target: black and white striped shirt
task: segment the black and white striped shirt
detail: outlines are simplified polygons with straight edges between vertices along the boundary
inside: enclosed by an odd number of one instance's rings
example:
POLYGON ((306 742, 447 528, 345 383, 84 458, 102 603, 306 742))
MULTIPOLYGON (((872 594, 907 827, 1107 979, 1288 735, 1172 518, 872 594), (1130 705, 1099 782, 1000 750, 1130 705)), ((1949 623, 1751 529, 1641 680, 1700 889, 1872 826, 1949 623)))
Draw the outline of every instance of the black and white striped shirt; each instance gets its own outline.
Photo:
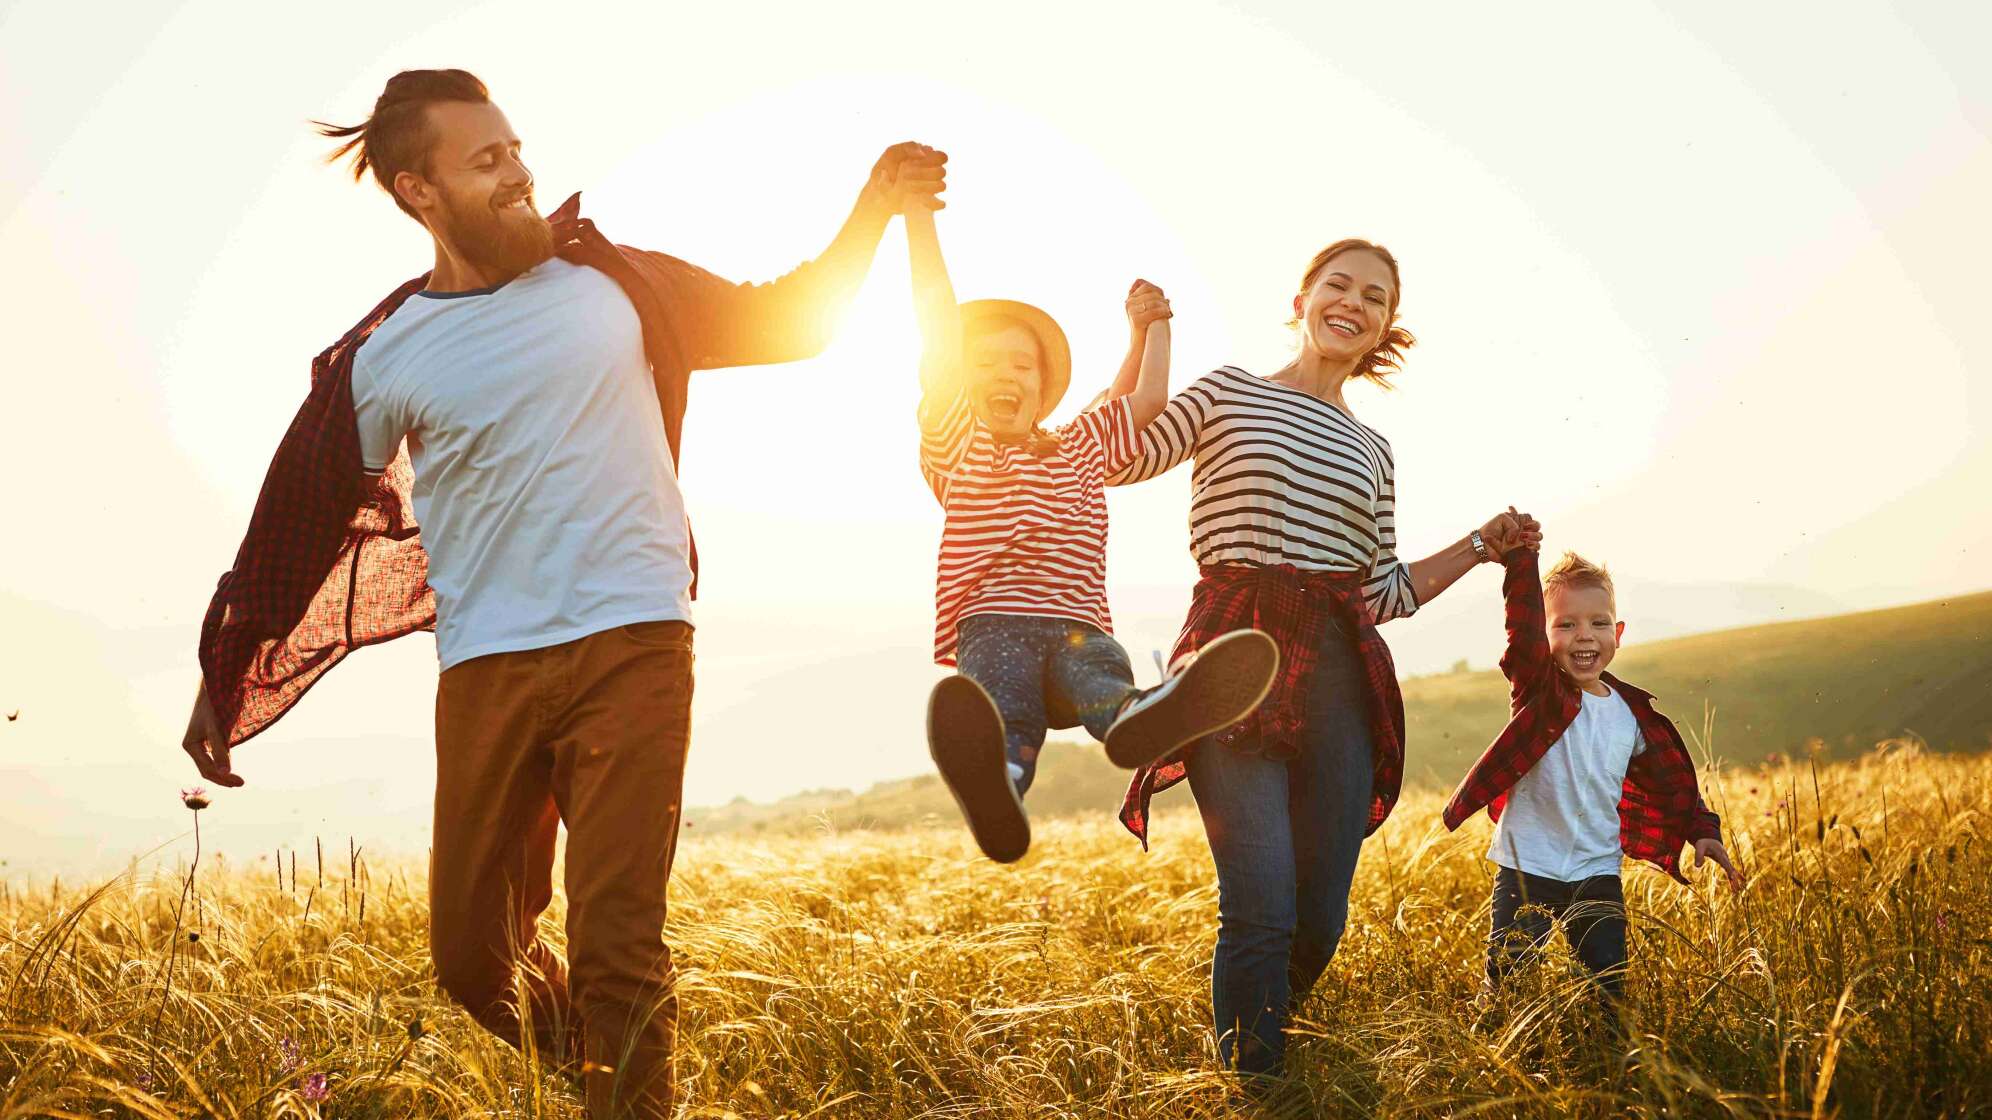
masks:
POLYGON ((1412 614, 1418 608, 1408 566, 1397 558, 1394 519, 1394 465, 1388 440, 1341 409, 1306 392, 1259 378, 1235 367, 1222 367, 1185 388, 1140 435, 1140 455, 1108 480, 1112 486, 1146 481, 1194 457, 1190 519, 1190 549, 1198 564, 1292 565, 1304 569, 1365 573, 1364 596, 1379 622, 1412 614))

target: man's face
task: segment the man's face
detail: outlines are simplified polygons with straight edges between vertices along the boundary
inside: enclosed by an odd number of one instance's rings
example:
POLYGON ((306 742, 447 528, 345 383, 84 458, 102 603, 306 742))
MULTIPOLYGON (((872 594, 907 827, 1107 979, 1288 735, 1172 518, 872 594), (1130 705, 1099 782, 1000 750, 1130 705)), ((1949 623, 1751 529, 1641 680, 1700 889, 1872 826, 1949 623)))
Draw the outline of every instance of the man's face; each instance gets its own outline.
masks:
POLYGON ((414 180, 402 193, 448 250, 503 282, 546 260, 554 252, 552 229, 534 207, 532 175, 521 159, 521 143, 496 105, 446 101, 428 107, 427 112, 434 139, 426 177, 406 172, 396 178, 398 190, 404 178, 414 180))
POLYGON ((1592 690, 1613 658, 1623 633, 1623 624, 1617 620, 1611 598, 1603 588, 1557 586, 1545 594, 1546 621, 1552 657, 1557 666, 1580 686, 1592 690))
POLYGON ((1000 438, 1019 439, 1027 435, 1035 424, 1042 397, 1042 373, 1037 336, 1021 325, 969 332, 964 344, 972 410, 1000 438))

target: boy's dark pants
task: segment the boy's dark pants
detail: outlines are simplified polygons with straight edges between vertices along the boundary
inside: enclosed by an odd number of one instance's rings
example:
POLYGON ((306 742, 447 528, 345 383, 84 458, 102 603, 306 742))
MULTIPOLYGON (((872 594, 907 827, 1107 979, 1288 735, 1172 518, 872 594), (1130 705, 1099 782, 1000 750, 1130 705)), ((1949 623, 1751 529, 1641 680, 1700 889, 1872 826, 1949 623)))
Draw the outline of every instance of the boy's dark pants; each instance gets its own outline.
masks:
POLYGON ((1616 1006, 1621 999, 1627 962, 1626 923, 1621 879, 1616 875, 1597 876, 1574 882, 1555 880, 1500 867, 1492 891, 1492 918, 1486 965, 1487 986, 1498 987, 1505 975, 1534 955, 1553 936, 1553 920, 1563 919, 1566 937, 1580 960, 1594 975, 1607 1002, 1616 1006))

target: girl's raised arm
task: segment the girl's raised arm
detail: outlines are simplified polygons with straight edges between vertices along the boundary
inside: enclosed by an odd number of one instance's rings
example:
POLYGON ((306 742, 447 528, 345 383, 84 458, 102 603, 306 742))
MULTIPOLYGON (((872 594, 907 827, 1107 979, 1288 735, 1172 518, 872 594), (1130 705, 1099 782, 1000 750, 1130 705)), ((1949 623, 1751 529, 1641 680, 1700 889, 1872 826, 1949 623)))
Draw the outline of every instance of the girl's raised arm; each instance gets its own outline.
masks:
POLYGON ((920 377, 924 397, 933 400, 947 399, 959 385, 961 357, 961 326, 957 303, 939 243, 933 210, 915 206, 905 214, 914 304, 923 343, 920 377))

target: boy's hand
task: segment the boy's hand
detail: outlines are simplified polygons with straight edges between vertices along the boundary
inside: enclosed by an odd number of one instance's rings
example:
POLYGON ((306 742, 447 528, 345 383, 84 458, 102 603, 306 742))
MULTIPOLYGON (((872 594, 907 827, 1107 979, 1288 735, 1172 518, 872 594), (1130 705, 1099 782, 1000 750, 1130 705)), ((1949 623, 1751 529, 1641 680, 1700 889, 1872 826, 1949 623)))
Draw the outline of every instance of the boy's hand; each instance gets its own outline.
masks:
POLYGON ((1695 865, 1698 869, 1711 859, 1724 871, 1733 890, 1741 890, 1745 883, 1745 876, 1734 864, 1720 840, 1711 838, 1694 841, 1695 865))
POLYGON ((1510 506, 1506 512, 1498 514, 1480 528, 1482 539, 1494 563, 1502 562, 1511 549, 1538 550, 1542 539, 1540 523, 1533 517, 1510 506))
POLYGON ((1135 332, 1140 333, 1151 323, 1173 317, 1169 302, 1159 287, 1145 280, 1136 279, 1131 287, 1125 302, 1125 308, 1131 326, 1135 332))
POLYGON ((920 143, 910 141, 894 145, 885 150, 874 165, 867 187, 892 213, 904 214, 910 209, 939 210, 947 204, 939 197, 946 185, 945 177, 946 153, 920 143))

